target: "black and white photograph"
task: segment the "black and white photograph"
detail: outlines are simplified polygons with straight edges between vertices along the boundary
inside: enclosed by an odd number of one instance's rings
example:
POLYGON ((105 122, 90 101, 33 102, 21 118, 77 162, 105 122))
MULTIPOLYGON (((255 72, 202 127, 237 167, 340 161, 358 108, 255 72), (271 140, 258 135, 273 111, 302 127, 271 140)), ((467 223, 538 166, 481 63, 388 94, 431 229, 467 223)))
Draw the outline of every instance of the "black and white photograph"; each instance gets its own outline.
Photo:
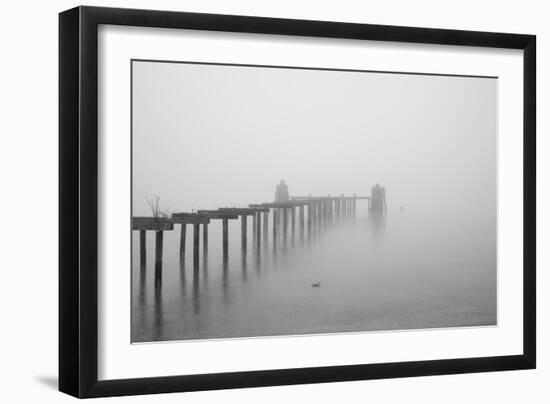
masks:
POLYGON ((224 0, 179 1, 95 0, 88 6, 70 0, 53 1, 3 2, 2 147, 3 268, 1 368, 3 403, 71 404, 76 399, 108 399, 107 404, 338 404, 350 401, 388 404, 547 403, 550 375, 550 247, 550 135, 550 29, 546 2, 396 0, 383 2, 294 0, 290 1, 224 0))
POLYGON ((131 61, 131 229, 131 343, 214 339, 291 336, 497 326, 498 104, 499 77, 311 68, 300 66, 272 66, 202 63, 192 61, 135 59, 131 61))

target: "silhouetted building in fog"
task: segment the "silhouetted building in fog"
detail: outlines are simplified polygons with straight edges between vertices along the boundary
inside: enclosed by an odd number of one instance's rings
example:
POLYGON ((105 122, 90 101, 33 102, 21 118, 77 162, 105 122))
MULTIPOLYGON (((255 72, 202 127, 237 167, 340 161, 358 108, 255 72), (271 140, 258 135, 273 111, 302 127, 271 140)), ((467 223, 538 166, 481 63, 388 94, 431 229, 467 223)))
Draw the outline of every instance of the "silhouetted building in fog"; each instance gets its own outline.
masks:
POLYGON ((277 184, 275 195, 275 202, 288 202, 290 199, 288 190, 288 186, 282 179, 278 185, 277 184))
POLYGON ((387 207, 385 193, 385 188, 379 186, 381 185, 377 184, 371 189, 371 196, 369 210, 376 214, 383 214, 387 213, 387 207))

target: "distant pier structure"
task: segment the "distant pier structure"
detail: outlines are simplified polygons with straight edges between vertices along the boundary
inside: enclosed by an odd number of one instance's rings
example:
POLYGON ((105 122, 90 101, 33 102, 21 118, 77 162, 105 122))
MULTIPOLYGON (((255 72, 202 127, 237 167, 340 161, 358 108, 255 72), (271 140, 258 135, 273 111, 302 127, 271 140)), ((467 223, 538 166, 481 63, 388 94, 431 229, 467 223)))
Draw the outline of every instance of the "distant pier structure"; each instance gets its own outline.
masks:
POLYGON ((141 279, 144 283, 146 268, 146 231, 155 232, 155 288, 162 288, 163 260, 163 240, 165 231, 173 231, 175 225, 180 225, 180 247, 179 251, 180 267, 185 267, 187 225, 191 225, 193 245, 192 257, 194 277, 198 277, 199 271, 201 240, 200 234, 202 229, 202 258, 206 264, 208 255, 209 233, 209 224, 216 219, 222 221, 222 254, 224 272, 227 268, 229 251, 229 220, 240 220, 241 228, 240 232, 242 261, 245 266, 248 243, 248 217, 252 216, 252 244, 255 252, 259 256, 262 244, 266 248, 271 241, 274 252, 278 251, 278 245, 285 246, 289 238, 293 245, 297 235, 302 242, 306 233, 308 238, 314 237, 335 225, 355 220, 358 201, 368 201, 369 216, 380 217, 387 213, 385 188, 377 184, 371 188, 371 196, 347 195, 343 194, 335 196, 328 195, 324 196, 290 196, 287 185, 282 179, 277 186, 274 201, 265 203, 256 203, 241 207, 223 207, 213 210, 199 210, 195 212, 176 212, 169 217, 132 217, 132 230, 139 231, 141 279), (270 213, 273 219, 270 224, 270 213))
POLYGON ((277 203, 282 203, 290 201, 288 186, 285 182, 284 180, 281 180, 279 184, 277 185, 276 189, 274 202, 277 203))
POLYGON ((385 187, 381 187, 379 184, 377 184, 371 188, 371 195, 369 203, 369 213, 372 213, 376 215, 385 215, 387 212, 387 207, 385 191, 385 187))

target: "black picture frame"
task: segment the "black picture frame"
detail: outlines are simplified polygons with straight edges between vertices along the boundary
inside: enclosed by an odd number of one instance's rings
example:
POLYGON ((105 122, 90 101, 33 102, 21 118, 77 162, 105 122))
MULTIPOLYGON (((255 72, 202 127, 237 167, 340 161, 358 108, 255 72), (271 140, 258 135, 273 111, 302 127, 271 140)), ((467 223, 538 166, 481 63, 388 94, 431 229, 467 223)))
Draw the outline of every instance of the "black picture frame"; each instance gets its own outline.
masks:
POLYGON ((283 385, 494 371, 536 368, 536 146, 536 37, 532 35, 463 31, 271 18, 109 8, 77 7, 59 14, 59 287, 59 390, 79 398, 283 385), (523 351, 521 355, 422 361, 288 369, 98 381, 98 175, 98 28, 99 24, 185 29, 349 39, 518 49, 523 50, 523 136, 524 142, 523 181, 524 224, 523 243, 523 351))

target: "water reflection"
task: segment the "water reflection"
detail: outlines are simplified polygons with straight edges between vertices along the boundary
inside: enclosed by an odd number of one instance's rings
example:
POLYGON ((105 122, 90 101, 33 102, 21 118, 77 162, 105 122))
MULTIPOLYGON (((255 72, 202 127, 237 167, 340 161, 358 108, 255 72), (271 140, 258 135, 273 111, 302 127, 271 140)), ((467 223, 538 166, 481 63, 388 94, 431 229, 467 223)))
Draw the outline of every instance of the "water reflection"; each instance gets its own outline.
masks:
POLYGON ((259 277, 261 274, 261 267, 262 253, 259 249, 255 251, 255 265, 256 273, 259 277))
POLYGON ((202 270, 203 284, 205 289, 209 288, 208 287, 208 275, 209 271, 208 264, 208 258, 205 256, 203 259, 202 266, 202 270))
POLYGON ((185 294, 186 280, 186 270, 185 261, 180 255, 179 262, 179 266, 180 282, 180 286, 182 294, 183 295, 185 294))
POLYGON ((241 271, 243 283, 247 281, 247 253, 246 249, 242 249, 241 254, 241 271))
POLYGON ((371 230, 372 230, 373 238, 378 241, 382 241, 384 236, 385 231, 386 215, 382 213, 371 213, 369 216, 369 222, 371 230))
POLYGON ((223 261, 222 283, 222 287, 223 301, 225 306, 228 306, 230 303, 230 294, 228 293, 229 285, 229 271, 227 259, 223 261))
POLYGON ((153 340, 163 340, 163 326, 164 328, 163 314, 162 288, 154 287, 154 325, 153 329, 154 331, 154 335, 153 340))
POLYGON ((141 306, 145 306, 146 290, 147 281, 146 276, 146 263, 144 259, 143 258, 144 254, 143 253, 142 258, 140 264, 139 290, 139 301, 141 306))
MULTIPOLYGON (((145 341, 332 332, 367 330, 489 324, 496 322, 496 262, 491 252, 478 246, 480 240, 462 235, 450 240, 444 236, 448 224, 424 222, 399 215, 393 220, 383 215, 374 215, 349 221, 339 220, 337 210, 332 213, 332 224, 326 219, 323 233, 319 222, 304 222, 302 240, 290 246, 284 246, 284 223, 275 209, 272 219, 276 226, 270 226, 266 243, 265 231, 256 233, 255 248, 242 248, 238 225, 229 232, 229 246, 221 242, 221 222, 218 239, 212 227, 208 254, 199 266, 194 256, 179 258, 179 241, 166 237, 163 287, 152 288, 153 270, 150 274, 139 264, 134 284, 135 298, 132 336, 134 341, 145 341), (154 298, 147 304, 147 293, 152 293, 154 298), (258 245, 258 238, 263 235, 264 246, 258 245), (469 276, 454 276, 468 270, 469 276), (253 275, 247 273, 251 262, 253 275), (430 253, 426 254, 426 245, 430 245, 430 253), (465 270, 465 256, 469 259, 465 270), (174 251, 177 258, 171 261, 174 251)), ((299 231, 302 239, 302 227, 299 220, 298 226, 286 226, 291 238, 299 231)), ((140 263, 137 254, 134 262, 140 263)))
POLYGON ((192 288, 192 300, 193 312, 195 315, 199 314, 200 308, 200 275, 199 271, 194 271, 192 288))

